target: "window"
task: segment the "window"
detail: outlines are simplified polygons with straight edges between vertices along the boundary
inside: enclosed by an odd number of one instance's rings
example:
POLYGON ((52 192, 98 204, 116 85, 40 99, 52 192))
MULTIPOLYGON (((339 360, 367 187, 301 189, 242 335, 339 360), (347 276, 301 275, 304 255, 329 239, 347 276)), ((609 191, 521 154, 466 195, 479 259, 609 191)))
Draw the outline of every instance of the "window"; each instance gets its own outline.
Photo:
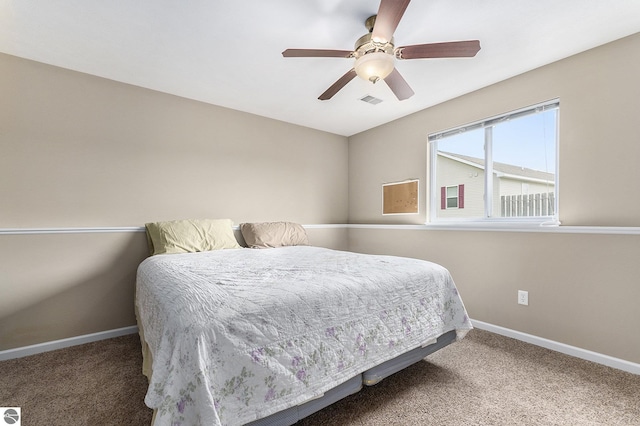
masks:
POLYGON ((441 187, 441 209, 464 208, 464 185, 457 185, 455 186, 441 187))
POLYGON ((548 221, 557 217, 557 129, 559 102, 555 100, 429 136, 430 150, 430 222, 465 220, 492 220, 496 221, 517 220, 531 220, 548 221))

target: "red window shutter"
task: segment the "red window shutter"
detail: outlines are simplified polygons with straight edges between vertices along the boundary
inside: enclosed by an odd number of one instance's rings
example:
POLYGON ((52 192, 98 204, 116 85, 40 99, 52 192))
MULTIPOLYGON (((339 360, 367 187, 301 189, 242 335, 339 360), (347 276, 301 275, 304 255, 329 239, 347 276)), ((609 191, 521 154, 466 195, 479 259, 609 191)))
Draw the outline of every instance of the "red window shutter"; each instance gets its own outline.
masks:
POLYGON ((458 186, 458 208, 462 209, 463 207, 464 209, 464 184, 462 184, 458 186))
POLYGON ((446 209, 446 187, 442 186, 444 187, 441 187, 441 209, 446 209))

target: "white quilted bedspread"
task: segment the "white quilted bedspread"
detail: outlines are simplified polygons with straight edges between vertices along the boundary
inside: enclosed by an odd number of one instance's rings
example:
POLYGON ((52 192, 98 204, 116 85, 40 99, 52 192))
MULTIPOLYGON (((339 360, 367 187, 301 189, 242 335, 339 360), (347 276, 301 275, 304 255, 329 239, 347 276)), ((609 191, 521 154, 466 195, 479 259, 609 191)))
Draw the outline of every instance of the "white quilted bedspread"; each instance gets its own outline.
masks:
POLYGON ((325 391, 374 366, 412 349, 431 342, 442 333, 455 329, 460 339, 472 328, 452 278, 446 268, 430 262, 400 257, 366 255, 305 246, 270 249, 238 249, 153 256, 142 262, 138 269, 136 299, 140 325, 153 356, 153 371, 145 401, 148 406, 157 410, 155 425, 238 425, 263 417, 322 395, 325 391))

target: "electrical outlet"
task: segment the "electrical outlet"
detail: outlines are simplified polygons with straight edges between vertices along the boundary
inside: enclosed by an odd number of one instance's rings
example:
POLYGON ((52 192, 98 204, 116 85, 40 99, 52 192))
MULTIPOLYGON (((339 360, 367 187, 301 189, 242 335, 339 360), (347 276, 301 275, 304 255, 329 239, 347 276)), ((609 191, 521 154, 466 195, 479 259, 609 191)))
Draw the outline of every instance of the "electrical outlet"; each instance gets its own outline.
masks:
POLYGON ((518 290, 518 304, 524 305, 528 305, 528 291, 518 290))

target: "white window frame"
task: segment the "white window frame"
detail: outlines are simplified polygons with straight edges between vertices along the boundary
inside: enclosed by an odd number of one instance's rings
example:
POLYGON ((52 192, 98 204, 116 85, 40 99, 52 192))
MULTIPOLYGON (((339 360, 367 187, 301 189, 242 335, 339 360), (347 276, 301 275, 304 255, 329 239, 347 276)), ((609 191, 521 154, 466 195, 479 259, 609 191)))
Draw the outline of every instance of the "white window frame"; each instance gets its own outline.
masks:
POLYGON ((446 209, 459 209, 459 185, 451 185, 449 186, 445 186, 445 192, 446 190, 445 199, 445 205, 446 209), (455 188, 456 192, 456 193, 455 197, 451 197, 449 195, 449 188, 455 188), (455 198, 456 202, 456 206, 454 207, 449 207, 449 199, 453 199, 455 198))
POLYGON ((537 226, 560 226, 559 215, 559 127, 560 103, 559 98, 506 113, 444 131, 428 135, 429 145, 429 205, 426 225, 436 227, 440 226, 449 227, 490 227, 501 228, 518 227, 530 225, 537 226), (545 111, 557 108, 555 132, 556 149, 554 197, 554 215, 550 216, 526 217, 492 217, 493 201, 487 194, 493 194, 493 167, 492 134, 493 125, 505 120, 545 111), (440 202, 440 198, 436 182, 437 170, 438 146, 437 141, 444 137, 479 128, 484 128, 485 134, 485 160, 484 205, 485 217, 479 218, 438 218, 437 213, 440 202))

